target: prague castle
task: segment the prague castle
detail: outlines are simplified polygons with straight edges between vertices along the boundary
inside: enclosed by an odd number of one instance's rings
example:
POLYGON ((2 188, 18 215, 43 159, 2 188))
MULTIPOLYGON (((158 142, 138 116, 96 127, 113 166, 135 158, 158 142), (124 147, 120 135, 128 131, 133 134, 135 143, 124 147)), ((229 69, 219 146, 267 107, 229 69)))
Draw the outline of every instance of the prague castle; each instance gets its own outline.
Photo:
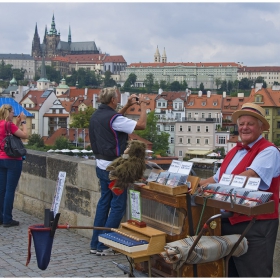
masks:
POLYGON ((46 57, 50 57, 70 55, 85 54, 99 54, 99 48, 98 50, 94 41, 84 42, 72 42, 71 35, 71 30, 69 26, 68 41, 60 41, 60 32, 57 32, 54 15, 53 14, 51 28, 48 32, 46 25, 43 41, 41 44, 40 39, 38 33, 37 24, 36 22, 35 31, 32 43, 32 48, 31 55, 35 58, 42 57, 43 51, 46 57))

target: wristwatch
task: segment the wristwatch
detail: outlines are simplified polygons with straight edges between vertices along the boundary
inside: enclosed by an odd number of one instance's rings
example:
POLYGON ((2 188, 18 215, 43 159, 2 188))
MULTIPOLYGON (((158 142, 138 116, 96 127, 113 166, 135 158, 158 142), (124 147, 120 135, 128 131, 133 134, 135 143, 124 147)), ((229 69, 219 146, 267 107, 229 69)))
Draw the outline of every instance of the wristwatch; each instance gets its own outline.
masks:
POLYGON ((26 124, 26 121, 22 121, 21 124, 22 126, 22 124, 26 124))

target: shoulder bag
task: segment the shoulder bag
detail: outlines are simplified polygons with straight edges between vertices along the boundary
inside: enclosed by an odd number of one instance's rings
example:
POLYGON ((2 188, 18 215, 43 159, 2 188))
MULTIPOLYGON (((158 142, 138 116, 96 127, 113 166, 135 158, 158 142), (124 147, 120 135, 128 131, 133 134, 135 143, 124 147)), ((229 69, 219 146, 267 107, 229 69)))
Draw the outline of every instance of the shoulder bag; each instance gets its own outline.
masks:
POLYGON ((11 124, 10 122, 6 122, 5 125, 6 136, 4 140, 5 141, 4 150, 7 155, 11 157, 17 158, 26 155, 27 152, 20 138, 16 136, 11 133, 11 124))

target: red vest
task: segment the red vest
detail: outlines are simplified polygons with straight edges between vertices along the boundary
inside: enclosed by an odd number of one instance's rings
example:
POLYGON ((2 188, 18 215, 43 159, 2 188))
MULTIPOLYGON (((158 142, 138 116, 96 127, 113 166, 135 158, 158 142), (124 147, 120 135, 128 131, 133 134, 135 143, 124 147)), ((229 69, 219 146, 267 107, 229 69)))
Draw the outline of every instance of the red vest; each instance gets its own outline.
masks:
MULTIPOLYGON (((237 175, 247 170, 245 169, 250 166, 254 159, 257 155, 259 153, 266 148, 270 146, 274 146, 272 143, 263 138, 254 144, 244 157, 234 169, 231 174, 237 175)), ((256 220, 277 219, 278 217, 279 195, 280 176, 279 176, 272 179, 271 185, 267 191, 273 193, 271 200, 274 200, 275 204, 275 208, 273 213, 269 214, 258 215, 256 220)), ((237 152, 238 151, 236 147, 233 147, 227 154, 221 166, 219 175, 220 179, 222 175, 226 170, 229 164, 237 152)), ((250 221, 252 218, 242 214, 234 213, 234 215, 229 219, 231 224, 234 224, 246 221, 250 221)))

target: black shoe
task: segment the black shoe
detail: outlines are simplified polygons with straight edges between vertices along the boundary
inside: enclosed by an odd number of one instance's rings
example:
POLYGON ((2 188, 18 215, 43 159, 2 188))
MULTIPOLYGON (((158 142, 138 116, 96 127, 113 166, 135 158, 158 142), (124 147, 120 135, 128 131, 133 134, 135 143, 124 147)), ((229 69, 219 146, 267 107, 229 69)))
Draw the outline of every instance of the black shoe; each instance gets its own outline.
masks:
POLYGON ((15 226, 19 226, 19 222, 14 220, 13 220, 8 224, 3 224, 3 227, 10 227, 15 226))

